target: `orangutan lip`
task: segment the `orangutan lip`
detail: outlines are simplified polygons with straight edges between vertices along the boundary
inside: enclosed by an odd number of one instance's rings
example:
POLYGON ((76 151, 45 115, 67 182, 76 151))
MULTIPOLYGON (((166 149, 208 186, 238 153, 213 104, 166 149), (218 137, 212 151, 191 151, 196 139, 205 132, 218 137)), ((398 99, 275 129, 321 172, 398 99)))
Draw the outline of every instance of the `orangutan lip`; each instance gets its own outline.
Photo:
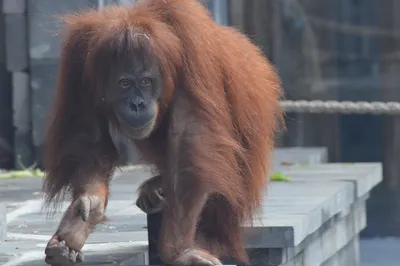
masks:
POLYGON ((134 127, 130 125, 122 118, 118 115, 117 116, 119 121, 123 123, 124 125, 130 129, 135 130, 141 130, 147 127, 151 124, 157 119, 155 118, 151 119, 151 120, 142 126, 140 127, 134 127))

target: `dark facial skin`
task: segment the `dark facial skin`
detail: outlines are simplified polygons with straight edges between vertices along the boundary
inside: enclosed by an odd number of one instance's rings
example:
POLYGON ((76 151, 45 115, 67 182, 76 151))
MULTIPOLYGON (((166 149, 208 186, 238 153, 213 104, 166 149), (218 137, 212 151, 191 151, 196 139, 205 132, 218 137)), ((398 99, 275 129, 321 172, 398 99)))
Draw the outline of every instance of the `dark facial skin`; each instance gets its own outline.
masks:
POLYGON ((130 60, 126 60, 111 73, 106 93, 106 101, 112 105, 114 109, 119 122, 125 131, 134 139, 143 139, 149 136, 154 128, 158 112, 158 101, 161 95, 161 77, 159 69, 156 63, 144 59, 136 58, 130 58, 130 60))

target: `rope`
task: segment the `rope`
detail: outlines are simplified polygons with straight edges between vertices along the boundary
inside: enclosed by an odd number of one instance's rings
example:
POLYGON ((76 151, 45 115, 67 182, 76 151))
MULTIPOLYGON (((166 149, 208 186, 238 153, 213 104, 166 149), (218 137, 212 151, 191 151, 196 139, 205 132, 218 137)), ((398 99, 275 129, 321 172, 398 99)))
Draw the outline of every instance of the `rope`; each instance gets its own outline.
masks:
POLYGON ((372 114, 376 115, 380 114, 391 115, 396 115, 400 114, 400 102, 357 102, 345 101, 341 102, 335 101, 322 101, 318 100, 310 101, 301 100, 295 101, 288 100, 286 101, 281 101, 281 105, 285 112, 306 113, 327 113, 334 114, 332 113, 347 114, 372 114))
POLYGON ((307 15, 306 19, 311 22, 315 26, 320 27, 329 30, 347 34, 358 35, 372 37, 382 37, 389 38, 400 39, 400 31, 398 30, 385 29, 385 28, 369 26, 365 26, 346 24, 341 22, 337 22, 325 19, 307 15))

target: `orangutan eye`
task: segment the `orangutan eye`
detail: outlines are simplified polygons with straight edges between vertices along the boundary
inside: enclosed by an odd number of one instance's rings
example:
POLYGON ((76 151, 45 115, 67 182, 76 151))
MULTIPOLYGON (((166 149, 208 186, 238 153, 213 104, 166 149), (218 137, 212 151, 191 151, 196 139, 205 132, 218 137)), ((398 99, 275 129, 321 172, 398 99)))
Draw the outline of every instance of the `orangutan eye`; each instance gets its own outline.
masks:
POLYGON ((123 88, 125 88, 123 89, 129 88, 131 87, 131 83, 130 80, 129 80, 125 78, 123 80, 122 78, 119 82, 119 85, 123 88))
POLYGON ((150 78, 146 77, 142 79, 141 82, 141 86, 146 86, 150 85, 152 81, 151 80, 150 78))

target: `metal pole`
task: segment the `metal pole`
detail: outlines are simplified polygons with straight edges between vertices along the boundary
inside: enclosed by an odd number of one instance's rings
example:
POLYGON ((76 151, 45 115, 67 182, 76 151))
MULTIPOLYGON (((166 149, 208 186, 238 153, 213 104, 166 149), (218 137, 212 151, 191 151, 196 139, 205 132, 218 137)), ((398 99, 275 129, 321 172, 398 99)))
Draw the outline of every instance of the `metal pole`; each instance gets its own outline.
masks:
POLYGON ((228 8, 229 10, 228 0, 212 0, 210 9, 211 7, 212 12, 215 22, 221 25, 228 25, 229 23, 228 8))
POLYGON ((117 4, 122 5, 128 5, 133 4, 137 1, 135 0, 116 0, 117 4))
POLYGON ((105 0, 98 0, 98 9, 102 9, 105 5, 105 0))

